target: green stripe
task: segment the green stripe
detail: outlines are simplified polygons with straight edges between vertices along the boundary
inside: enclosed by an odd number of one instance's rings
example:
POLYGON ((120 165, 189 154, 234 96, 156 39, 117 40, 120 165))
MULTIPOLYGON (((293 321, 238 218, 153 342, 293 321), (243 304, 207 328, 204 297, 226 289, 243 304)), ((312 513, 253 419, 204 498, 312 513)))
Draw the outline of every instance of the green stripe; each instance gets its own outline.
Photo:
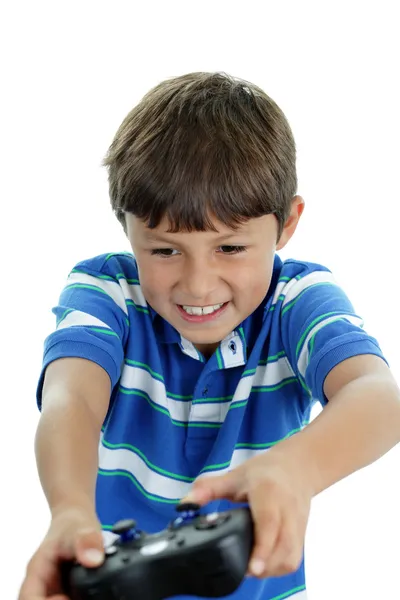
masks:
POLYGON ((216 351, 216 356, 218 367, 220 370, 224 368, 223 362, 221 354, 220 347, 218 347, 216 351))
POLYGON ((192 404, 204 404, 218 402, 225 402, 230 401, 233 399, 233 395, 229 395, 231 396, 217 397, 207 397, 206 399, 200 398, 194 399, 192 404))
POLYGON ((77 284, 71 284, 67 285, 65 289, 77 288, 84 289, 91 289, 91 290, 100 292, 105 295, 110 296, 104 290, 94 285, 86 284, 81 284, 75 283, 77 284))
POLYGON ((220 428, 222 425, 222 423, 216 423, 194 422, 184 422, 178 421, 172 418, 168 410, 158 405, 152 401, 148 394, 139 390, 123 389, 120 385, 119 390, 120 392, 126 395, 134 395, 142 397, 156 410, 164 414, 170 418, 170 420, 174 425, 187 428, 187 427, 208 428, 220 428))
POLYGON ((308 423, 306 420, 301 427, 293 429, 289 432, 283 437, 278 440, 272 442, 264 443, 238 443, 235 445, 235 449, 266 449, 275 445, 297 433, 303 429, 308 423))
POLYGON ((267 392, 274 391, 280 389, 285 386, 298 381, 297 377, 290 377, 273 386, 260 386, 252 387, 251 389, 251 393, 256 392, 267 392))
POLYGON ((106 256, 105 261, 106 262, 113 257, 124 256, 129 256, 133 258, 134 258, 132 252, 126 251, 120 251, 122 252, 117 252, 111 253, 106 256))
MULTIPOLYGON (((162 474, 173 480, 183 481, 191 483, 198 477, 190 477, 181 475, 164 470, 152 464, 142 452, 137 448, 129 444, 112 444, 103 439, 102 444, 112 450, 121 449, 128 449, 139 455, 150 469, 154 471, 162 474)), ((273 446, 302 430, 304 426, 308 424, 307 422, 303 422, 302 426, 292 430, 283 437, 276 441, 264 443, 238 443, 234 446, 234 450, 241 449, 248 449, 261 450, 269 448, 273 446)), ((223 463, 209 465, 203 468, 200 472, 219 470, 229 467, 231 461, 227 461, 223 463)), ((125 474, 124 470, 121 474, 125 474)))
POLYGON ((127 279, 124 273, 117 273, 115 277, 119 280, 124 280, 129 284, 133 284, 140 285, 140 283, 138 279, 128 278, 127 279))
POLYGON ((298 359, 299 352, 302 345, 306 337, 310 331, 316 324, 333 315, 342 315, 335 320, 325 324, 328 325, 338 320, 345 319, 345 314, 341 311, 333 311, 328 313, 321 315, 312 321, 306 329, 300 339, 296 347, 296 356, 298 359))
MULTIPOLYGON (((79 323, 75 325, 71 325, 71 327, 81 328, 85 328, 95 332, 101 333, 106 335, 113 336, 117 337, 119 340, 119 337, 117 333, 112 330, 107 328, 103 328, 96 326, 95 326, 88 324, 79 324, 79 323)), ((73 309, 69 309, 64 312, 64 313, 58 322, 57 321, 56 327, 59 327, 60 323, 65 319, 68 314, 76 311, 73 309)))
POLYGON ((172 393, 170 392, 166 392, 167 397, 172 399, 183 400, 187 401, 193 399, 193 395, 185 395, 187 396, 172 393))
POLYGON ((118 334, 113 331, 108 329, 91 326, 90 325, 88 326, 84 326, 90 328, 90 330, 108 335, 113 336, 117 336, 115 337, 119 338, 118 334))
POLYGON ((69 313, 74 312, 74 309, 68 309, 64 311, 64 312, 56 323, 56 327, 58 327, 60 324, 66 317, 69 313))
POLYGON ((142 312, 146 314, 149 314, 149 309, 145 307, 143 307, 135 303, 133 300, 129 299, 125 299, 125 302, 127 306, 131 306, 135 308, 138 312, 142 312))
MULTIPOLYGON (((252 386, 250 393, 254 393, 267 392, 274 391, 292 383, 297 381, 297 377, 291 377, 281 381, 277 385, 265 386, 252 386)), ((197 399, 193 401, 193 404, 197 404, 202 403, 204 404, 216 402, 224 402, 229 401, 233 399, 233 395, 228 396, 220 397, 212 397, 205 400, 201 399, 197 399)), ((247 399, 233 403, 230 408, 236 408, 243 405, 242 402, 247 403, 249 399, 248 397, 247 399)))
POLYGON ((90 272, 81 269, 77 269, 76 268, 72 269, 71 273, 75 273, 84 274, 98 279, 105 280, 114 281, 112 282, 118 283, 114 277, 108 275, 102 274, 98 274, 94 275, 90 272))
POLYGON ((84 274, 99 279, 111 281, 117 283, 121 280, 125 280, 128 284, 133 285, 140 285, 139 279, 127 278, 124 273, 117 273, 114 277, 104 274, 98 274, 94 275, 90 272, 82 269, 78 269, 74 268, 70 273, 75 273, 84 274))
POLYGON ((300 300, 302 296, 310 290, 316 287, 323 286, 335 286, 335 284, 330 282, 322 282, 311 285, 298 294, 298 296, 292 301, 283 308, 282 313, 281 311, 282 316, 300 300))
MULTIPOLYGON (((281 351, 275 355, 269 357, 265 359, 263 359, 259 361, 257 366, 265 366, 265 365, 270 363, 277 362, 278 360, 286 355, 285 351, 281 351)), ((254 369, 249 369, 244 371, 242 377, 253 374, 256 372, 256 368, 252 368, 254 369)))
MULTIPOLYGON (((172 423, 182 427, 221 427, 223 423, 182 422, 172 419, 169 410, 160 406, 152 400, 146 392, 139 390, 124 388, 120 387, 119 390, 126 395, 135 395, 145 398, 152 407, 170 418, 172 423)), ((281 381, 277 385, 267 386, 253 386, 250 391, 250 393, 259 393, 275 391, 299 380, 295 377, 291 377, 281 381)), ((195 399, 193 401, 193 405, 223 402, 227 402, 233 400, 233 395, 229 396, 219 397, 209 397, 206 401, 201 398, 195 399)), ((244 400, 235 402, 229 407, 229 410, 235 409, 244 406, 248 403, 249 398, 244 400)), ((190 400, 193 396, 179 396, 179 400, 190 400)), ((171 397, 171 394, 167 394, 167 397, 171 397)), ((305 387, 306 391, 309 392, 308 388, 305 387)))
POLYGON ((164 379, 162 375, 152 370, 150 366, 145 363, 143 363, 126 358, 125 363, 132 366, 138 367, 150 373, 154 378, 164 382, 164 379))
POLYGON ((273 600, 283 600, 298 592, 303 591, 307 588, 306 587, 303 583, 303 585, 299 586, 281 594, 270 599, 273 600))
POLYGON ((275 362, 286 355, 285 351, 281 351, 276 354, 277 355, 269 356, 268 358, 260 360, 258 364, 261 365, 271 362, 275 362))
POLYGON ((309 342, 309 359, 312 353, 314 348, 315 338, 317 332, 315 332, 312 336, 309 342))
POLYGON ((188 482, 193 482, 195 479, 195 477, 190 477, 182 475, 175 474, 159 467, 150 462, 144 454, 138 448, 126 443, 117 444, 113 444, 103 439, 102 444, 106 447, 112 449, 129 449, 141 458, 152 471, 162 474, 169 478, 174 480, 178 480, 188 482))
POLYGON ((102 469, 98 469, 98 474, 104 476, 122 476, 127 477, 144 496, 149 499, 158 502, 170 504, 177 504, 180 500, 180 498, 174 499, 169 499, 153 495, 145 491, 145 490, 132 474, 126 471, 118 470, 110 471, 106 471, 102 469))

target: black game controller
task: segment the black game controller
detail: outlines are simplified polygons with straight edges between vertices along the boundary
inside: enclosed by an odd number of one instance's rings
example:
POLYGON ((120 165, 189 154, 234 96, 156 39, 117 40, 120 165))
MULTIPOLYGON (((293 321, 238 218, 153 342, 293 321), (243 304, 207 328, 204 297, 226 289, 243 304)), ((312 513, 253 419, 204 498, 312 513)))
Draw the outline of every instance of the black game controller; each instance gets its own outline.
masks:
POLYGON ((246 573, 253 544, 253 525, 249 508, 241 508, 225 512, 199 515, 199 505, 186 503, 177 506, 178 516, 165 531, 154 534, 147 534, 138 530, 133 520, 120 521, 113 528, 113 532, 119 535, 117 541, 106 549, 105 562, 98 568, 86 568, 76 563, 63 563, 62 576, 65 590, 72 600, 162 600, 173 596, 186 594, 207 597, 221 597, 234 592, 240 585, 246 573))

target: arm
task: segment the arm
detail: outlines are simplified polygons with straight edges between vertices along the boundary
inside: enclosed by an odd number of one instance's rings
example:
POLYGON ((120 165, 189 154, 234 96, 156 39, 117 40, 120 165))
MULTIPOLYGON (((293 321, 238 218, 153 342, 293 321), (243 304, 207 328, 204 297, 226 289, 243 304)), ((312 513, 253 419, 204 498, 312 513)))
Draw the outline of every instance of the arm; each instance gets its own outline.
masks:
POLYGON ((35 447, 39 477, 52 514, 51 524, 44 539, 28 564, 25 578, 20 589, 19 600, 46 600, 58 592, 57 598, 63 598, 59 570, 60 560, 76 559, 87 567, 98 566, 103 561, 104 553, 100 525, 97 521, 94 498, 98 459, 98 445, 101 428, 109 403, 111 385, 108 374, 96 363, 80 358, 63 358, 52 361, 46 369, 42 397, 42 412, 36 434, 35 447))
POLYGON ((42 412, 36 434, 35 447, 38 470, 41 483, 52 514, 56 509, 69 504, 82 504, 93 510, 96 478, 98 463, 98 446, 101 429, 109 405, 110 395, 110 379, 106 372, 96 363, 78 358, 64 358, 52 362, 47 368, 44 383, 42 401, 42 412))
POLYGON ((184 501, 204 503, 220 498, 227 498, 237 502, 249 501, 255 523, 255 544, 250 565, 250 572, 257 576, 281 576, 296 570, 300 566, 311 500, 313 496, 353 472, 369 464, 384 454, 400 441, 400 391, 384 361, 377 356, 359 355, 342 362, 332 369, 326 378, 324 388, 329 402, 319 416, 300 432, 280 442, 270 449, 248 460, 225 475, 199 478, 184 501))
POLYGON ((324 391, 329 402, 319 416, 301 432, 292 437, 281 442, 276 449, 295 461, 303 473, 308 473, 311 478, 310 483, 315 495, 352 473, 370 464, 379 458, 400 442, 400 391, 386 363, 377 356, 362 355, 353 357, 337 365, 325 378, 324 391))

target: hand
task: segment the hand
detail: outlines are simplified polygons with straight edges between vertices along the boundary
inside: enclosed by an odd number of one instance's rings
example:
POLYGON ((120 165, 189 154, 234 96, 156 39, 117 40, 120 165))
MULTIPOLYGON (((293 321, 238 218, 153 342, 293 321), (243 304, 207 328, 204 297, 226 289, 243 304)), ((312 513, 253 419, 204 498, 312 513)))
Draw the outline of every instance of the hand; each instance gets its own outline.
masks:
POLYGON ((94 510, 78 507, 67 507, 54 512, 50 527, 43 541, 28 564, 26 575, 21 587, 18 600, 69 600, 61 588, 60 575, 60 561, 65 560, 71 560, 76 558, 80 563, 87 567, 97 567, 104 561, 104 550, 100 524, 97 519, 94 510))
POLYGON ((202 505, 217 499, 225 498, 234 502, 248 502, 254 522, 255 530, 255 543, 249 565, 249 574, 260 578, 282 576, 298 569, 302 561, 305 535, 313 493, 311 486, 307 481, 305 469, 301 469, 293 458, 279 451, 278 445, 267 452, 250 459, 227 474, 220 476, 203 476, 196 480, 189 494, 182 502, 190 501, 202 505))

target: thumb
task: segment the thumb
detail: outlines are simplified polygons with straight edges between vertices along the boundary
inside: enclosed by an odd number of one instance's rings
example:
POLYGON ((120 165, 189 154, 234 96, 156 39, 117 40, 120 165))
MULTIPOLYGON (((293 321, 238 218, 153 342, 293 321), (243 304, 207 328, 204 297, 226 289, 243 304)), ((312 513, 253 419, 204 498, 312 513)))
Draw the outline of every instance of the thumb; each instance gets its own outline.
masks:
POLYGON ((75 555, 79 563, 86 567, 98 567, 103 563, 105 554, 102 535, 100 527, 87 527, 89 528, 82 529, 77 532, 75 539, 75 555))
POLYGON ((181 503, 191 502, 203 505, 218 499, 222 499, 235 500, 238 494, 239 486, 239 479, 235 470, 234 470, 226 474, 219 476, 203 476, 195 481, 189 493, 185 498, 181 500, 181 503))

